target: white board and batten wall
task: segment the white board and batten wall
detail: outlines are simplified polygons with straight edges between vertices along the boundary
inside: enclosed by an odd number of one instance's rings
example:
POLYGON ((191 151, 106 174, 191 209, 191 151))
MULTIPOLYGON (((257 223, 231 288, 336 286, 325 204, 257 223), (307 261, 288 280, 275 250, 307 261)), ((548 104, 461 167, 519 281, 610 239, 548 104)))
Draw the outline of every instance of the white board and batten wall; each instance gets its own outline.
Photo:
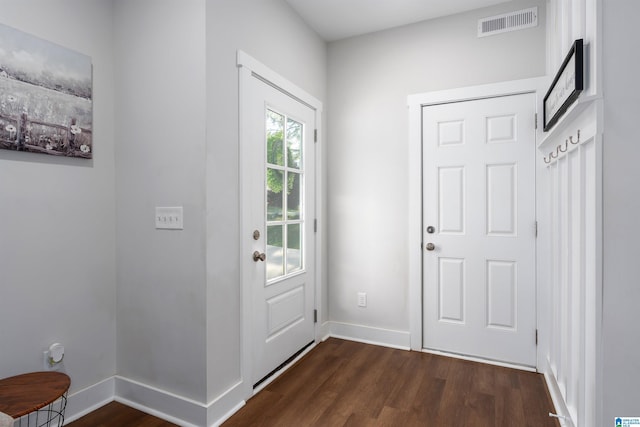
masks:
MULTIPOLYGON (((547 50, 548 78, 537 85, 540 118, 537 145, 537 216, 539 224, 539 234, 537 250, 538 316, 539 342, 537 367, 545 376, 562 424, 568 426, 597 426, 603 424, 602 359, 602 252, 603 248, 602 183, 602 119, 601 81, 599 1, 582 0, 570 2, 548 2, 549 33, 547 50), (580 98, 550 132, 542 133, 542 97, 574 40, 579 38, 585 41, 586 87, 580 98)), ((419 132, 419 106, 438 101, 438 93, 432 93, 427 97, 410 98, 410 132, 419 132)), ((419 349, 420 325, 419 319, 412 316, 411 326, 412 348, 419 349)), ((417 239, 409 247, 410 275, 414 275, 421 256, 410 248, 420 244, 417 239)), ((462 88, 460 94, 449 90, 442 99, 467 98, 474 92, 462 88)), ((410 213, 419 209, 414 205, 420 200, 420 190, 414 187, 410 192, 410 213)), ((412 285, 412 313, 420 312, 418 286, 412 285)), ((409 225, 414 241, 421 233, 419 220, 415 218, 409 225)), ((415 176, 420 165, 413 160, 410 175, 415 176)), ((419 137, 415 133, 411 138, 414 151, 419 137)), ((418 277, 409 277, 412 284, 419 283, 418 277)), ((415 151, 409 158, 419 157, 415 151)))
POLYGON ((576 0, 565 2, 550 0, 548 7, 548 25, 547 70, 550 84, 575 40, 584 39, 585 87, 577 101, 543 137, 538 146, 539 167, 537 188, 539 225, 538 258, 539 351, 538 368, 544 375, 562 424, 568 426, 593 427, 605 424, 602 415, 601 357, 602 287, 602 99, 599 0, 576 0))

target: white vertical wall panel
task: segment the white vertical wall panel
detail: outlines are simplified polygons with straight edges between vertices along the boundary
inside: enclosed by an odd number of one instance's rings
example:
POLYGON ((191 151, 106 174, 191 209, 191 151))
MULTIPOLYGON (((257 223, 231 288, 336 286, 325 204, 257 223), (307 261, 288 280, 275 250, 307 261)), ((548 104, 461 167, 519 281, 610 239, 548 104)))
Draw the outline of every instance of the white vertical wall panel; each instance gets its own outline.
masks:
POLYGON ((548 209, 550 233, 549 271, 549 342, 546 362, 570 418, 566 425, 590 427, 595 426, 596 406, 596 329, 597 279, 596 274, 597 208, 597 161, 594 136, 580 143, 551 163, 546 170, 548 181, 546 205, 548 209))

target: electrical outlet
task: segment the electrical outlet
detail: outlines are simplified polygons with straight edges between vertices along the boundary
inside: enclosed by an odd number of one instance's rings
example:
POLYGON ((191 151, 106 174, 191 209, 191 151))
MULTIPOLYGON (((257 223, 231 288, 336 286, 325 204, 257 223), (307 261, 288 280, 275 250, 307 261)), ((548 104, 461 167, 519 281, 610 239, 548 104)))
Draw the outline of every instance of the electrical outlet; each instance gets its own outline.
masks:
POLYGON ((367 305, 367 296, 365 292, 358 292, 357 297, 358 295, 358 307, 366 307, 367 305))
POLYGON ((45 371, 59 371, 64 369, 63 361, 64 357, 64 346, 58 343, 54 343, 48 349, 43 352, 43 363, 45 371))
POLYGON ((183 207, 155 207, 155 229, 176 229, 181 230, 184 228, 183 223, 183 207))

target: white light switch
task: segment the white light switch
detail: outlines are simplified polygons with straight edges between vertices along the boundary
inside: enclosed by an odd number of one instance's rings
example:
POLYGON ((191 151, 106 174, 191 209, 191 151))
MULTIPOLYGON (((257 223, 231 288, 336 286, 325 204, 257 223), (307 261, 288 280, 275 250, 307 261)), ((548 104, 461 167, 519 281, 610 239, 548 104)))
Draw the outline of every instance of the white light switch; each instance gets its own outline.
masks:
POLYGON ((367 296, 365 292, 358 292, 357 296, 358 298, 358 307, 366 307, 367 305, 367 296))
POLYGON ((155 207, 155 229, 176 229, 183 230, 183 207, 155 207))

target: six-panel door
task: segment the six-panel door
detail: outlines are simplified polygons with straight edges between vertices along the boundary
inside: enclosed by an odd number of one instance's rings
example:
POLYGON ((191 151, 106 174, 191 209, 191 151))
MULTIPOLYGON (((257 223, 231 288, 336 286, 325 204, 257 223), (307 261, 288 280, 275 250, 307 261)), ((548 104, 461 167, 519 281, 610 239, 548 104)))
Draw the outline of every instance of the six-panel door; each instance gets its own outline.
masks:
POLYGON ((535 330, 535 141, 534 118, 535 98, 532 93, 423 107, 423 248, 423 348, 534 367, 536 363, 535 330), (426 232, 429 226, 434 227, 433 233, 426 232), (433 244, 433 250, 426 250, 429 243, 433 244))

